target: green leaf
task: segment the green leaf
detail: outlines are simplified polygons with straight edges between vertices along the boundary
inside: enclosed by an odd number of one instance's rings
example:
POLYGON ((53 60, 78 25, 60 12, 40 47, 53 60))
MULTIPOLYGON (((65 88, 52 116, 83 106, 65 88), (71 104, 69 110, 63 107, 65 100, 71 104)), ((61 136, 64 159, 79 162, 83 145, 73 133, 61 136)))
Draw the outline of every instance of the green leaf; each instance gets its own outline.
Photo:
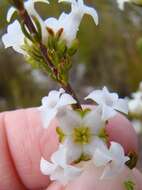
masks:
POLYGON ((127 181, 125 181, 124 184, 126 190, 134 190, 135 183, 133 181, 129 180, 127 181))

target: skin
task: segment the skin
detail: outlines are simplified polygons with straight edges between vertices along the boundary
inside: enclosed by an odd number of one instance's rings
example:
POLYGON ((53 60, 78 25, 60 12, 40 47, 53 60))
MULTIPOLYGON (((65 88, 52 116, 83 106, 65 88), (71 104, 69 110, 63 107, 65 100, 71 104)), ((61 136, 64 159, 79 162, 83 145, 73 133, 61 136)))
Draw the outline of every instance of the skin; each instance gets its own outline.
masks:
MULTIPOLYGON (((122 190, 124 188, 119 185, 122 183, 122 179, 127 177, 131 177, 135 182, 137 186, 137 190, 141 190, 140 187, 142 187, 142 176, 137 169, 130 171, 126 168, 123 173, 123 177, 121 175, 116 179, 112 181, 103 181, 99 182, 98 178, 100 174, 100 170, 91 168, 78 179, 73 183, 70 184, 66 187, 62 187, 59 183, 55 182, 50 182, 49 178, 41 174, 39 167, 41 156, 48 160, 53 152, 58 148, 58 141, 55 129, 58 124, 57 121, 53 121, 51 125, 47 130, 43 129, 38 110, 36 108, 32 109, 28 109, 9 112, 5 112, 0 114, 0 148, 1 152, 0 161, 0 189, 5 190, 27 190, 25 189, 39 190, 43 189, 50 190, 75 190, 73 189, 82 190, 106 190, 106 186, 111 187, 107 190, 122 190)), ((113 120, 109 122, 107 130, 111 132, 111 138, 114 138, 123 144, 127 145, 129 141, 130 146, 126 146, 127 150, 132 148, 137 151, 136 134, 133 132, 128 132, 131 131, 131 125, 125 117, 118 115, 117 118, 111 119, 113 120), (121 125, 126 126, 122 129, 123 133, 118 133, 119 126, 123 126, 121 125), (114 131, 110 128, 114 128, 115 122, 118 129, 114 131)))

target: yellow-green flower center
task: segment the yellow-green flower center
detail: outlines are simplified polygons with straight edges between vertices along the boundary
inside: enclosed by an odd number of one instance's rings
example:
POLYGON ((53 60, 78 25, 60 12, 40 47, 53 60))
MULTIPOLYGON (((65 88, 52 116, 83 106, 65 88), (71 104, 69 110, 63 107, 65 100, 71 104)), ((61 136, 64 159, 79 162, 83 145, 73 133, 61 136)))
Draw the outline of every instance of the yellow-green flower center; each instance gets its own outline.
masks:
POLYGON ((74 128, 73 132, 72 136, 73 134, 73 139, 74 143, 81 144, 89 144, 91 140, 91 132, 89 128, 87 127, 82 126, 80 127, 74 128))

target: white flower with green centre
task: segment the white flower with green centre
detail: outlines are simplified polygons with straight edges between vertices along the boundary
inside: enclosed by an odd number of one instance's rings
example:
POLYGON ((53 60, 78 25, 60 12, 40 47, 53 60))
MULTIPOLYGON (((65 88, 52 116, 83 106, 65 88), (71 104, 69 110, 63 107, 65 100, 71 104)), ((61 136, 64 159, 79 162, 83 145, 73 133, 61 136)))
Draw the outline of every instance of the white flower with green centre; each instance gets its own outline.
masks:
POLYGON ((49 125, 52 120, 56 117, 57 113, 58 113, 62 112, 65 108, 65 107, 69 105, 74 104, 76 103, 76 99, 75 101, 72 96, 66 93, 65 92, 62 88, 58 91, 54 90, 49 92, 48 96, 47 96, 43 98, 42 99, 42 106, 38 109, 40 110, 42 119, 43 125, 44 128, 48 128, 49 125))
MULTIPOLYGON (((25 51, 23 51, 22 46, 24 45, 24 41, 25 37, 21 29, 21 27, 18 21, 17 20, 12 23, 8 25, 7 32, 7 33, 3 35, 2 40, 4 44, 5 48, 7 48, 12 47, 15 51, 24 55, 26 55, 25 51)), ((42 31, 42 39, 44 43, 47 42, 48 36, 48 34, 44 22, 36 11, 34 7, 34 5, 37 1, 38 2, 48 3, 48 1, 44 0, 29 0, 24 3, 25 7, 30 16, 32 16, 36 17, 41 25, 42 31)), ((17 8, 11 7, 8 12, 7 17, 7 19, 8 23, 10 21, 13 14, 15 13, 16 9, 17 8)))
POLYGON ((112 117, 114 117, 117 113, 117 111, 127 114, 128 114, 128 106, 127 101, 121 98, 119 98, 117 93, 110 93, 106 87, 105 87, 101 90, 95 90, 88 95, 85 99, 90 99, 96 102, 99 106, 102 113, 102 119, 105 121, 111 118, 112 117))
POLYGON ((66 2, 71 3, 72 7, 72 9, 70 13, 69 14, 63 13, 61 15, 59 18, 59 19, 54 18, 50 18, 45 21, 47 27, 51 28, 55 33, 60 29, 63 28, 63 32, 61 37, 66 41, 68 46, 70 46, 75 38, 76 38, 77 33, 79 29, 80 24, 82 19, 85 14, 88 14, 92 16, 95 23, 98 24, 98 15, 95 9, 91 7, 85 5, 83 1, 84 0, 71 0, 73 1, 67 0, 61 0, 58 2, 66 2))
POLYGON ((103 173, 101 177, 101 179, 107 178, 111 178, 117 175, 121 172, 122 172, 125 167, 125 163, 129 160, 129 157, 125 156, 124 150, 122 146, 119 144, 115 142, 111 142, 111 145, 109 149, 108 148, 106 145, 103 145, 96 149, 94 153, 93 160, 95 166, 100 167, 104 167, 104 169, 103 173))
POLYGON ((58 181, 64 185, 65 185, 71 181, 75 179, 79 176, 80 176, 83 170, 83 169, 80 168, 75 166, 69 165, 68 164, 66 158, 66 148, 61 145, 60 145, 59 149, 51 156, 51 162, 48 161, 43 158, 41 160, 40 164, 40 168, 41 172, 45 175, 49 175, 51 180, 55 180, 58 181))
POLYGON ((86 160, 91 159, 95 149, 96 148, 101 144, 104 143, 103 138, 102 140, 99 136, 104 128, 106 124, 102 121, 101 116, 96 108, 94 111, 89 111, 83 116, 82 116, 77 112, 69 109, 65 109, 64 112, 57 114, 58 122, 59 120, 59 128, 57 128, 57 131, 62 140, 62 144, 66 147, 67 151, 67 159, 70 163, 75 162, 79 160, 86 160))

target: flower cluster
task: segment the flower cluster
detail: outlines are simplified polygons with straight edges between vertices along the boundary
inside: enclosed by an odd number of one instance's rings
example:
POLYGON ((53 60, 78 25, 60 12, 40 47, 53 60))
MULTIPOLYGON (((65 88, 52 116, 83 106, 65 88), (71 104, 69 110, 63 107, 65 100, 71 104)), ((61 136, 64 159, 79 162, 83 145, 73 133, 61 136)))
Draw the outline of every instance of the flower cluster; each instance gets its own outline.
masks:
POLYGON ((41 170, 44 175, 49 175, 51 180, 55 180, 59 181, 64 185, 71 181, 75 179, 82 174, 87 166, 91 162, 94 166, 99 167, 104 167, 104 171, 100 177, 101 179, 105 178, 109 178, 117 174, 122 171, 126 163, 129 159, 129 157, 125 155, 123 147, 119 143, 115 142, 109 142, 108 135, 105 128, 109 119, 113 117, 119 112, 127 114, 128 112, 127 102, 123 99, 119 98, 116 93, 110 93, 105 86, 102 90, 96 90, 89 94, 85 99, 91 99, 95 103, 95 107, 85 108, 82 110, 73 110, 70 105, 76 102, 71 95, 67 94, 62 88, 58 91, 51 91, 48 96, 43 98, 42 102, 42 106, 39 108, 41 113, 44 128, 48 128, 51 121, 56 117, 59 123, 56 129, 59 139, 60 144, 58 150, 51 156, 51 160, 49 162, 42 157, 40 166, 41 170))
MULTIPOLYGON (((25 7, 28 13, 31 17, 32 18, 36 18, 38 21, 41 27, 42 31, 42 40, 45 45, 48 41, 49 37, 51 33, 55 35, 59 33, 61 33, 61 40, 64 40, 67 46, 70 47, 75 39, 82 19, 85 14, 88 14, 92 16, 96 24, 98 24, 98 17, 97 13, 95 9, 84 4, 83 0, 59 0, 59 4, 61 2, 66 2, 71 3, 71 12, 67 14, 67 13, 63 12, 58 19, 54 18, 55 17, 48 18, 45 20, 42 19, 35 9, 34 4, 37 2, 46 3, 46 4, 50 3, 46 0, 29 0, 25 2, 25 7)), ((14 50, 25 55, 26 52, 22 48, 25 42, 25 35, 22 30, 19 22, 17 20, 10 24, 9 25, 7 31, 7 33, 3 36, 2 40, 6 48, 9 47, 13 47, 14 50)), ((11 19, 16 10, 17 9, 13 7, 9 9, 7 16, 7 20, 9 23, 11 19)))

